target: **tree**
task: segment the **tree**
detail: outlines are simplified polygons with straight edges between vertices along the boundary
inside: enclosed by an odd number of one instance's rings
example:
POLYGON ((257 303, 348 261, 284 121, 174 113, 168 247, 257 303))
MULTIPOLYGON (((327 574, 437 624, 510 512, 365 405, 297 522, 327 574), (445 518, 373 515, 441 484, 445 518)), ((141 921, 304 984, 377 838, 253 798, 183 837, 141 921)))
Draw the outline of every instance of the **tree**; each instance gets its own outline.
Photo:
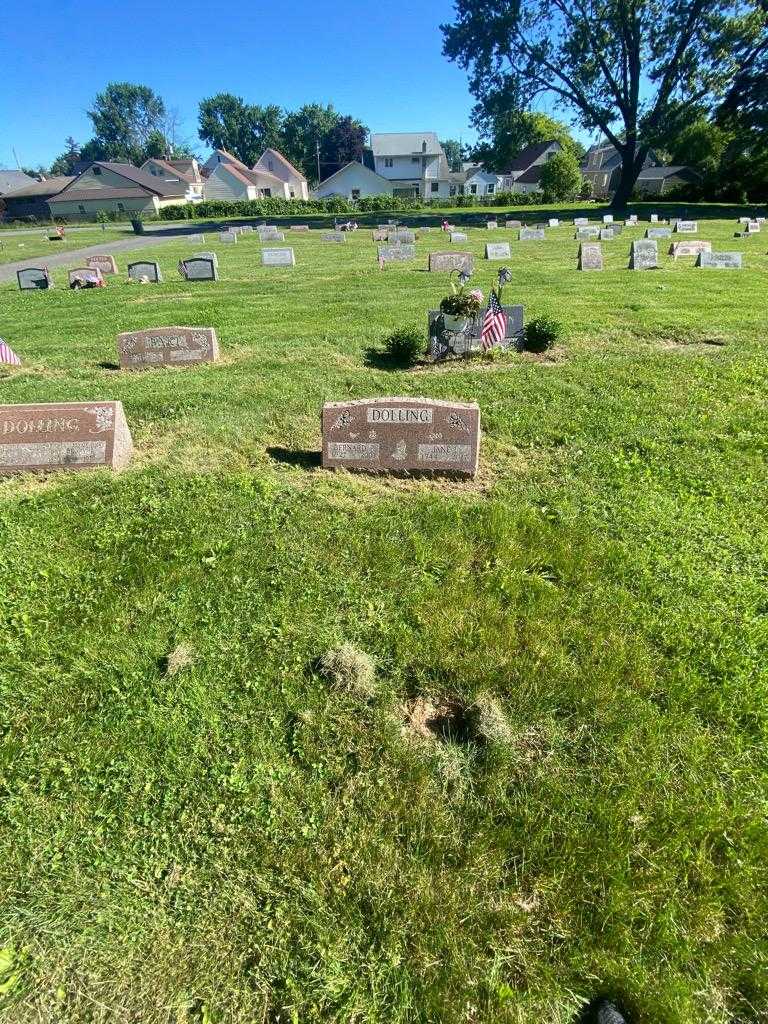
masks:
POLYGON ((256 162, 266 147, 279 148, 282 140, 284 114, 280 107, 274 105, 262 106, 246 104, 243 99, 228 93, 220 93, 200 102, 198 119, 200 139, 216 149, 226 150, 250 167, 256 162))
POLYGON ((440 144, 445 153, 450 171, 455 172, 461 171, 462 164, 464 157, 464 153, 462 145, 460 141, 455 139, 448 139, 446 140, 441 140, 440 144))
POLYGON ((50 168, 50 174, 53 176, 69 176, 73 174, 74 168, 77 163, 80 159, 80 147, 73 137, 69 136, 64 140, 67 148, 52 164, 50 168))
POLYGON ((479 130, 481 140, 472 157, 487 167, 502 173, 508 170, 513 159, 527 146, 541 142, 556 140, 579 161, 584 155, 584 148, 570 133, 568 126, 544 113, 519 109, 507 106, 507 98, 504 94, 490 96, 475 106, 472 115, 472 123, 479 130))
POLYGON ((633 0, 456 0, 457 23, 442 26, 444 55, 470 71, 470 89, 482 104, 501 94, 515 107, 528 107, 538 96, 548 95, 575 113, 584 129, 599 128, 622 156, 621 176, 612 204, 621 209, 631 194, 653 138, 673 105, 680 114, 703 103, 709 108, 738 81, 749 63, 759 63, 768 16, 760 0, 633 0))
POLYGON ((164 101, 147 86, 124 83, 109 83, 103 92, 96 95, 93 108, 87 112, 94 126, 94 137, 87 147, 91 159, 112 160, 123 160, 139 165, 146 157, 147 144, 151 139, 155 145, 158 133, 162 134, 162 126, 166 111, 164 101))
POLYGON ((580 191, 582 184, 582 176, 578 162, 573 154, 565 151, 561 151, 556 153, 543 165, 540 178, 540 187, 544 194, 547 201, 562 201, 576 198, 580 191))
POLYGON ((367 143, 369 131, 367 127, 359 121, 347 115, 339 118, 321 142, 321 154, 326 167, 322 168, 324 177, 333 172, 332 168, 337 169, 352 161, 358 161, 362 162, 363 152, 367 143))
POLYGON ((306 104, 297 110, 286 115, 284 127, 284 154, 311 180, 316 180, 318 176, 318 144, 320 148, 321 162, 320 175, 323 179, 337 162, 335 156, 331 156, 325 143, 330 134, 342 118, 332 105, 306 104))

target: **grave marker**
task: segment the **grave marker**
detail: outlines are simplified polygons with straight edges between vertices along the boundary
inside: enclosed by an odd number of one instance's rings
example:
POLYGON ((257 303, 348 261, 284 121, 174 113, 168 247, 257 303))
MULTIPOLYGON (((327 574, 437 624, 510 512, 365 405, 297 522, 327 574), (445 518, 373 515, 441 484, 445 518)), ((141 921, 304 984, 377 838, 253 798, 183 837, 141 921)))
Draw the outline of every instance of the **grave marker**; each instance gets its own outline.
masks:
POLYGON ((121 402, 100 402, 0 405, 0 474, 30 471, 45 472, 60 469, 83 469, 101 467, 120 469, 130 461, 133 445, 121 402))
POLYGON ((416 249, 415 244, 402 244, 391 246, 378 246, 377 253, 378 260, 385 263, 392 262, 408 261, 416 258, 416 249))
POLYGON ((179 273, 188 281, 214 281, 218 280, 218 270, 217 261, 209 256, 204 256, 194 256, 188 259, 180 261, 179 266, 179 273))
POLYGON ((548 218, 548 227, 559 227, 560 223, 559 218, 548 218))
MULTIPOLYGON (((473 352, 484 351, 481 339, 482 326, 486 310, 482 309, 475 317, 469 319, 464 331, 446 330, 442 312, 438 310, 430 310, 428 316, 429 344, 429 353, 434 360, 438 361, 448 358, 465 356, 473 352)), ((508 306, 504 305, 503 309, 506 315, 506 327, 504 339, 496 346, 502 350, 517 349, 522 345, 524 309, 522 305, 508 306)))
POLYGON ((291 248, 262 248, 262 266, 295 266, 295 261, 294 250, 291 248))
POLYGON ((341 243, 346 243, 346 233, 342 232, 327 232, 322 235, 322 240, 326 242, 341 243))
POLYGON ((600 241, 613 240, 616 236, 613 227, 608 228, 604 228, 600 229, 599 233, 599 237, 600 241))
POLYGON ((450 235, 450 239, 451 243, 467 242, 468 238, 467 234, 462 232, 452 232, 450 235))
POLYGON ((687 241, 674 243, 670 246, 669 253, 676 261, 679 257, 692 256, 697 256, 703 252, 711 252, 712 248, 712 243, 708 241, 692 241, 687 241))
POLYGON ((599 239, 602 229, 596 226, 586 226, 584 227, 578 227, 575 234, 575 239, 580 240, 599 239))
POLYGON ((99 255, 91 256, 86 259, 87 266, 94 269, 98 269, 102 275, 113 275, 118 273, 116 262, 114 256, 110 255, 103 254, 99 255))
POLYGON ((397 243, 414 244, 416 239, 415 232, 403 229, 399 229, 394 231, 390 230, 387 235, 387 240, 391 243, 397 243))
POLYGON ((505 227, 509 229, 509 228, 518 229, 522 227, 522 221, 513 219, 511 220, 505 220, 505 227))
POLYGON ((428 259, 428 270, 431 272, 450 272, 454 270, 462 270, 471 274, 474 268, 474 259, 472 254, 457 252, 434 252, 429 254, 428 259))
POLYGON ((581 243, 579 250, 579 258, 578 269, 581 271, 599 271, 603 270, 603 260, 602 251, 599 243, 581 243))
POLYGON ((675 224, 674 229, 676 233, 698 233, 698 223, 695 221, 687 221, 678 219, 675 224))
POLYGON ((457 473, 471 477, 477 473, 480 436, 480 411, 476 403, 458 403, 408 397, 390 397, 326 403, 322 410, 323 464, 325 468, 344 468, 377 472, 427 471, 457 473))
POLYGON ((138 261, 128 264, 127 272, 129 279, 138 282, 145 276, 152 283, 162 283, 162 274, 158 263, 151 261, 138 261))
POLYGON ((384 242, 388 240, 388 231, 383 229, 379 229, 372 232, 372 240, 376 243, 380 242, 384 242))
POLYGON ((605 214, 602 218, 604 224, 612 224, 614 220, 613 214, 605 214))
POLYGON ((301 224, 299 225, 294 225, 290 226, 290 230, 302 232, 307 232, 310 230, 310 226, 307 224, 301 224))
POLYGON ((545 232, 543 228, 534 228, 524 227, 519 230, 518 239, 520 241, 536 240, 541 241, 545 240, 545 232))
POLYGON ((188 366, 203 362, 215 362, 220 357, 216 333, 213 328, 179 327, 161 327, 119 334, 117 340, 118 357, 121 369, 139 370, 154 366, 188 366))
POLYGON ((739 252, 714 252, 710 251, 699 254, 697 261, 695 265, 700 268, 719 269, 731 269, 733 270, 742 269, 742 254, 739 252))
POLYGON ((659 222, 659 219, 658 214, 652 213, 650 216, 650 222, 655 224, 659 222))
POLYGON ((589 223, 589 219, 585 217, 578 217, 573 220, 574 226, 579 227, 586 227, 589 223))
POLYGON ((629 269, 634 270, 649 270, 658 268, 658 244, 655 240, 636 240, 631 243, 629 269))
POLYGON ((485 247, 485 258, 488 260, 501 260, 510 258, 510 246, 507 241, 502 243, 488 243, 485 247))
POLYGON ((489 230, 494 230, 498 229, 498 220, 488 220, 485 227, 489 230))
POLYGON ((645 238, 648 239, 655 239, 672 237, 672 231, 670 227, 655 227, 646 229, 645 238))
POLYGON ((17 279, 20 290, 44 290, 53 288, 53 282, 46 268, 27 268, 17 271, 17 279))
POLYGON ((219 233, 219 238, 220 242, 233 244, 238 242, 238 236, 236 232, 232 231, 225 231, 219 233))
POLYGON ((73 269, 68 272, 68 281, 71 288, 74 284, 84 287, 89 284, 93 286, 102 286, 104 283, 100 270, 96 268, 87 267, 73 269))

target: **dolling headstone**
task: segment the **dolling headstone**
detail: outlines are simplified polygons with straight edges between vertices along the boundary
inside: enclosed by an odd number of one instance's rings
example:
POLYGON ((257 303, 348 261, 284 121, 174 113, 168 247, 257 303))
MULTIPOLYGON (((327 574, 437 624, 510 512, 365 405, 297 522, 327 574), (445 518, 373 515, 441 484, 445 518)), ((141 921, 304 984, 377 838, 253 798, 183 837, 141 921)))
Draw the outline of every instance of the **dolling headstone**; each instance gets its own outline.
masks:
POLYGON ((179 266, 179 270, 182 276, 188 281, 214 281, 218 280, 218 269, 216 261, 210 257, 198 256, 194 256, 188 259, 180 261, 179 266))
POLYGON ((505 221, 505 227, 509 229, 509 228, 518 229, 522 227, 522 222, 519 220, 512 219, 505 221))
POLYGON ((655 227, 646 229, 645 235, 646 239, 655 239, 672 237, 672 229, 669 227, 655 227))
POLYGON ((596 226, 584 226, 576 228, 575 239, 580 241, 583 240, 598 239, 602 229, 596 226))
POLYGON ((122 369, 139 370, 154 366, 188 366, 203 362, 213 362, 219 359, 219 351, 216 333, 213 328, 187 327, 174 326, 154 328, 119 334, 117 340, 119 362, 122 369))
POLYGON ((489 230, 493 230, 498 229, 498 220, 488 220, 485 227, 489 230))
MULTIPOLYGON (((473 352, 484 351, 481 335, 486 309, 482 309, 475 317, 469 318, 463 330, 447 329, 443 315, 439 310, 430 310, 428 314, 429 346, 429 354, 436 361, 454 357, 464 357, 473 352)), ((521 348, 523 337, 524 306, 520 305, 509 306, 505 305, 503 309, 506 315, 505 337, 496 347, 505 350, 521 348)))
POLYGON ((106 254, 101 254, 88 257, 86 260, 88 267, 100 270, 103 275, 113 275, 118 273, 116 262, 114 256, 106 254))
POLYGON ((377 250, 377 256, 378 260, 384 263, 391 262, 400 262, 415 259, 416 255, 416 248, 415 244, 400 244, 396 245, 379 246, 377 250))
POLYGON ((510 258, 510 246, 508 242, 501 242, 499 243, 488 243, 485 247, 485 258, 488 260, 501 260, 510 258))
POLYGON ((603 270, 603 260, 602 251, 599 243, 581 243, 579 250, 578 270, 583 271, 599 271, 603 270))
POLYGON ((262 248, 262 265, 267 266, 294 266, 295 262, 294 249, 285 247, 287 248, 262 248))
POLYGON ((612 240, 616 237, 615 232, 613 227, 609 227, 600 229, 599 233, 599 237, 600 241, 612 240))
POLYGON ((654 239, 644 239, 642 240, 636 240, 631 243, 629 269, 634 270, 649 270, 658 268, 658 242, 654 239))
POLYGON ((559 218, 548 218, 548 227, 559 227, 560 223, 559 218))
POLYGON ((543 228, 530 228, 524 227, 519 230, 518 237, 518 241, 541 240, 545 240, 545 232, 543 228))
POLYGON ((160 269, 159 264, 153 261, 138 261, 128 264, 127 272, 129 279, 138 282, 145 278, 152 283, 162 283, 162 273, 160 269))
POLYGON ((429 254, 428 259, 428 270, 431 272, 451 272, 454 270, 462 270, 471 274, 474 268, 474 259, 471 253, 453 252, 434 252, 429 254))
POLYGON ((450 239, 451 243, 467 242, 468 238, 467 234, 462 232, 452 232, 450 235, 450 239))
POLYGON ((17 275, 18 285, 20 290, 44 290, 53 288, 53 282, 48 272, 47 268, 25 268, 17 271, 17 275))
POLYGON ((345 243, 347 237, 345 232, 324 232, 321 239, 326 242, 341 243, 345 243))
POLYGON ((130 462, 133 445, 121 402, 97 402, 0 405, 0 474, 23 472, 45 472, 63 469, 82 469, 102 467, 120 469, 130 462))
POLYGON ((670 246, 669 253, 676 261, 679 257, 696 256, 703 252, 710 252, 712 249, 712 243, 708 241, 694 240, 680 242, 674 243, 670 246))
POLYGON ((238 242, 238 236, 236 232, 232 231, 225 231, 219 233, 219 241, 223 243, 230 243, 230 244, 238 242))
POLYGON ((689 221, 678 219, 675 224, 674 229, 676 233, 698 233, 698 223, 695 221, 689 221))
POLYGON ((738 252, 711 252, 700 252, 696 263, 696 267, 713 269, 731 269, 733 270, 742 269, 742 253, 738 252))
POLYGON ((449 402, 408 396, 325 403, 322 413, 323 467, 383 472, 415 472, 423 471, 460 474, 471 477, 477 473, 480 441, 480 412, 478 404, 449 402))

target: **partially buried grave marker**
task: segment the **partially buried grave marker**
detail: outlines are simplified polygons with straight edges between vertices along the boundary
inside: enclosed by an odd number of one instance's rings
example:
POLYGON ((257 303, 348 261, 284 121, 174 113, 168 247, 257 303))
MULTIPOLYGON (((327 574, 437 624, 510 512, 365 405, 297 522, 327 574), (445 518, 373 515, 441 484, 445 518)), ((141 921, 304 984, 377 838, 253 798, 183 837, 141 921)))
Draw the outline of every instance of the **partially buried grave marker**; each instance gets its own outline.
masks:
POLYGON ((139 370, 154 366, 186 366, 204 362, 218 361, 219 351, 216 333, 213 328, 179 327, 162 327, 118 334, 117 347, 121 369, 139 370))
POLYGON ((295 261, 294 250, 291 248, 264 248, 262 251, 262 264, 265 266, 295 266, 295 261))
POLYGON ((452 232, 450 235, 450 240, 452 243, 467 242, 468 238, 467 234, 462 232, 452 232))
POLYGON ((152 283, 162 283, 162 274, 159 265, 153 261, 139 261, 128 264, 127 272, 129 279, 138 282, 145 278, 152 283))
POLYGON ((343 467, 354 470, 403 472, 422 471, 449 473, 474 476, 478 466, 480 431, 480 412, 477 404, 439 401, 425 398, 393 397, 325 403, 322 414, 322 463, 325 468, 343 467))
POLYGON ((100 270, 102 274, 111 275, 117 274, 118 270, 114 256, 106 254, 101 254, 88 257, 86 262, 89 267, 100 270))
POLYGON ((508 242, 502 243, 487 243, 485 249, 485 258, 488 260, 510 259, 510 247, 508 242))
POLYGON ((43 472, 61 469, 80 469, 105 467, 118 470, 129 463, 133 447, 121 402, 60 403, 0 406, 0 474, 30 471, 43 472))
POLYGON ((658 243, 654 240, 645 239, 631 242, 629 269, 634 270, 649 270, 658 268, 658 243))
MULTIPOLYGON (((486 311, 482 309, 475 317, 467 319, 466 327, 460 331, 446 329, 442 312, 438 310, 430 310, 428 314, 429 352, 432 358, 438 361, 448 358, 466 356, 470 353, 484 351, 484 346, 481 339, 482 326, 486 311)), ((502 307, 506 317, 505 337, 495 346, 503 350, 520 347, 523 337, 523 327, 524 309, 523 305, 506 306, 502 307)))
POLYGON ((579 250, 579 260, 578 269, 582 271, 601 271, 603 268, 603 258, 601 248, 599 243, 582 243, 579 250))
POLYGON ((100 287, 104 285, 103 278, 101 272, 98 268, 84 267, 86 268, 78 268, 68 271, 68 277, 70 288, 100 287))
POLYGON ((689 256, 697 256, 703 252, 710 252, 712 248, 712 243, 708 241, 690 241, 673 243, 669 249, 669 253, 675 260, 680 257, 689 256))
POLYGON ((519 241, 534 240, 545 240, 545 232, 543 228, 520 228, 518 239, 519 241))
POLYGON ((734 270, 742 268, 742 254, 739 252, 714 252, 710 251, 699 254, 696 264, 696 267, 714 269, 732 269, 734 270))
POLYGON ((450 272, 454 270, 460 270, 471 274, 474 268, 474 259, 472 254, 459 252, 434 252, 429 254, 428 261, 428 270, 431 272, 450 272))
POLYGON ((53 282, 46 268, 27 268, 17 271, 17 279, 20 290, 45 290, 53 287, 53 282))

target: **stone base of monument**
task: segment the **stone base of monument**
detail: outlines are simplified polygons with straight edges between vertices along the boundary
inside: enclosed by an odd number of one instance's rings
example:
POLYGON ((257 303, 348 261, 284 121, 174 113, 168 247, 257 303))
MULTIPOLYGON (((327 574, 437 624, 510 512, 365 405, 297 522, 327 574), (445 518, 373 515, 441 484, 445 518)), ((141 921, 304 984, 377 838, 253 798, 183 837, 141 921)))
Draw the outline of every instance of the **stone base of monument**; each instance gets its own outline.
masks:
MULTIPOLYGON (((451 323, 452 318, 448 318, 438 310, 430 310, 428 314, 429 354, 433 360, 440 361, 445 359, 467 357, 484 351, 481 334, 485 310, 481 310, 476 316, 467 320, 464 329, 456 330, 451 323)), ((523 325, 524 309, 522 305, 510 306, 504 305, 503 309, 507 317, 506 331, 504 339, 493 347, 504 351, 521 350, 523 342, 523 325)))
POLYGON ((478 469, 480 434, 480 411, 477 403, 459 403, 412 397, 387 397, 324 404, 322 412, 322 464, 324 468, 337 468, 378 473, 474 476, 478 469))
POLYGON ((121 401, 11 405, 0 406, 0 474, 100 468, 121 469, 129 463, 134 448, 121 401))

